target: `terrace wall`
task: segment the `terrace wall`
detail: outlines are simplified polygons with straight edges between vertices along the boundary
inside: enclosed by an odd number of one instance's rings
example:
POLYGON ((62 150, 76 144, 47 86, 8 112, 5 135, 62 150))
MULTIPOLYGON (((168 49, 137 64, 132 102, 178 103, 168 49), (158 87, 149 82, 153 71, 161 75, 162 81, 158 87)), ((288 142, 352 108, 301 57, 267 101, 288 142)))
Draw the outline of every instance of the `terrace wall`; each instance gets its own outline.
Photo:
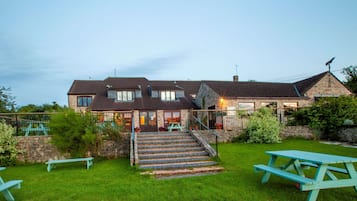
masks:
MULTIPOLYGON (((285 139, 291 137, 295 137, 309 139, 314 139, 314 136, 312 130, 306 126, 286 126, 281 130, 280 134, 280 138, 285 139)), ((223 143, 227 142, 231 142, 233 138, 238 136, 242 133, 243 129, 244 128, 240 128, 231 131, 225 130, 216 130, 219 135, 218 142, 223 143)), ((211 133, 206 130, 202 131, 199 131, 200 135, 207 141, 210 143, 215 143, 215 136, 211 133)))
MULTIPOLYGON (((70 156, 67 154, 62 154, 58 151, 56 147, 50 143, 51 137, 49 136, 27 136, 29 137, 21 136, 17 136, 16 138, 18 142, 17 148, 20 152, 17 158, 19 161, 33 163, 40 163, 48 161, 50 159, 60 159, 67 158, 70 156)), ((128 133, 122 135, 120 142, 116 142, 111 140, 103 140, 101 144, 98 148, 98 152, 91 155, 108 158, 128 157, 129 153, 129 139, 130 135, 128 133)))

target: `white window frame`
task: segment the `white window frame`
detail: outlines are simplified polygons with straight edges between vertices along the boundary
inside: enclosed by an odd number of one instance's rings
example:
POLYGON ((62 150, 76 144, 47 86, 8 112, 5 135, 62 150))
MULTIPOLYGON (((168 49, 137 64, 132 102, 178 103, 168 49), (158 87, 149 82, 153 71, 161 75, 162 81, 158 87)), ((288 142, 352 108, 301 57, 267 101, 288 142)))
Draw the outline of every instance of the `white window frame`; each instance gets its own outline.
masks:
POLYGON ((117 91, 117 101, 122 102, 129 102, 134 101, 133 91, 117 91))
POLYGON ((174 101, 176 100, 175 91, 171 91, 167 90, 168 91, 161 91, 161 101, 174 101))

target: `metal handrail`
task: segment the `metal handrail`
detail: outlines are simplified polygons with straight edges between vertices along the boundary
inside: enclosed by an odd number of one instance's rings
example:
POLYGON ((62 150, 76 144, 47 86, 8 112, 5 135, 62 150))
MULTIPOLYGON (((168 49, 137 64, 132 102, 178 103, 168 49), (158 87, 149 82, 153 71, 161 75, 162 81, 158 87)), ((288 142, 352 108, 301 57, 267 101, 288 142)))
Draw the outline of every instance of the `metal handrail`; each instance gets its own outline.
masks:
POLYGON ((130 146, 130 153, 131 151, 130 155, 131 161, 130 161, 132 166, 136 164, 136 157, 135 148, 136 150, 135 141, 136 143, 135 138, 135 134, 134 121, 134 117, 132 117, 132 126, 131 131, 130 146))
POLYGON ((217 154, 217 156, 219 156, 218 147, 218 139, 219 135, 216 131, 216 130, 211 129, 200 121, 200 119, 196 117, 193 115, 192 114, 193 119, 202 127, 209 131, 209 133, 210 133, 215 136, 215 146, 217 154))

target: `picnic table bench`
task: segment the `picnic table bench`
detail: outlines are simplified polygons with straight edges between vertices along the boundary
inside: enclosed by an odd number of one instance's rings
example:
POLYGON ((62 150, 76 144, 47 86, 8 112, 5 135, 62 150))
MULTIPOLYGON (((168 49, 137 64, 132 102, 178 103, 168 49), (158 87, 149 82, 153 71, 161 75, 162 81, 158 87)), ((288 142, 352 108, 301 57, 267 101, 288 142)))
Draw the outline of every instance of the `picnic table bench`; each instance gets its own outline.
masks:
POLYGON ((40 121, 30 121, 27 127, 20 128, 23 129, 21 130, 25 132, 25 136, 29 136, 30 134, 30 132, 35 132, 42 133, 46 136, 48 136, 48 134, 49 128, 45 126, 46 122, 40 121))
POLYGON ((172 132, 173 129, 178 129, 179 131, 183 131, 183 129, 180 124, 179 122, 170 122, 168 127, 168 131, 171 132, 172 132))
POLYGON ((310 191, 307 201, 314 201, 317 199, 320 189, 324 189, 346 187, 353 187, 357 193, 357 174, 355 169, 353 163, 357 162, 357 158, 310 152, 293 150, 285 150, 281 151, 267 151, 266 153, 270 155, 270 159, 267 165, 260 164, 258 165, 253 165, 255 170, 264 172, 261 182, 266 184, 272 174, 297 182, 301 191, 310 191), (307 178, 304 173, 304 169, 311 168, 309 167, 316 168, 316 172, 314 178, 307 178), (290 159, 287 163, 281 166, 276 166, 277 157, 290 159), (335 172, 348 175, 348 178, 339 178, 333 173, 335 172), (332 166, 336 164, 343 164, 344 168, 332 166), (289 171, 294 169, 296 173, 289 171))
POLYGON ((47 171, 50 172, 52 168, 53 168, 55 164, 67 163, 78 162, 86 162, 86 168, 89 169, 93 164, 93 157, 89 157, 85 158, 75 158, 69 159, 53 160, 48 160, 50 161, 46 162, 47 166, 47 171))
MULTIPOLYGON (((9 189, 12 188, 21 188, 21 186, 22 180, 12 180, 5 182, 0 176, 0 191, 4 196, 7 201, 13 201, 15 200, 9 189)), ((0 167, 0 171, 5 169, 5 167, 0 167)))

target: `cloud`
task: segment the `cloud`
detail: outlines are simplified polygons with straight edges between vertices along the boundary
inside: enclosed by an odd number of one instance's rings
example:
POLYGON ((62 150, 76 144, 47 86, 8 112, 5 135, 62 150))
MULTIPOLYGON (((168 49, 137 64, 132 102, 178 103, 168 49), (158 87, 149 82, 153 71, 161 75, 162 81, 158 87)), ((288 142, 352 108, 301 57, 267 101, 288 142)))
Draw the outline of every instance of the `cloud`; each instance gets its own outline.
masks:
POLYGON ((136 76, 137 77, 141 77, 154 76, 160 74, 169 70, 170 69, 174 68, 185 60, 187 59, 187 55, 183 53, 177 53, 179 54, 175 54, 167 56, 162 56, 151 58, 142 59, 136 62, 133 62, 133 64, 125 65, 119 65, 116 69, 116 75, 119 77, 128 76, 132 77, 136 76))

